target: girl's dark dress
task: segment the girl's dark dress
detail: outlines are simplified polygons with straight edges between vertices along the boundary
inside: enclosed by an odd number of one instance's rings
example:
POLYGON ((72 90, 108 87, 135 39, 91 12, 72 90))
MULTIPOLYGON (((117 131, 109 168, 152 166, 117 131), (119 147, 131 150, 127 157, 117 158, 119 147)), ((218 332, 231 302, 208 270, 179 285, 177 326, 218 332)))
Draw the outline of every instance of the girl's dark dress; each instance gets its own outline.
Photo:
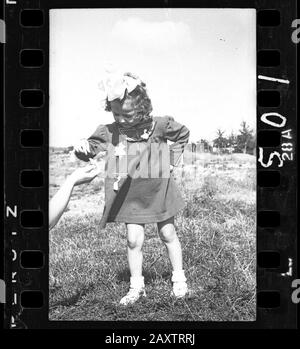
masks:
POLYGON ((106 222, 145 223, 157 223, 174 216, 178 211, 184 207, 184 202, 170 171, 170 164, 175 165, 182 153, 189 137, 189 130, 184 126, 178 123, 171 117, 153 117, 155 125, 152 133, 148 139, 132 143, 120 130, 117 124, 100 125, 88 140, 90 147, 90 154, 86 156, 82 154, 76 154, 80 159, 85 161, 102 151, 107 151, 106 166, 104 215, 107 221, 99 223, 104 228, 106 222), (114 183, 119 173, 123 177, 119 184, 119 190, 114 190, 114 183), (126 172, 130 167, 135 169, 132 173, 130 169, 128 176, 126 172), (129 164, 125 171, 123 166, 125 162, 129 164), (174 142, 169 148, 167 140, 174 142), (136 172, 144 174, 139 176, 136 172), (158 164, 161 165, 158 170, 158 164))

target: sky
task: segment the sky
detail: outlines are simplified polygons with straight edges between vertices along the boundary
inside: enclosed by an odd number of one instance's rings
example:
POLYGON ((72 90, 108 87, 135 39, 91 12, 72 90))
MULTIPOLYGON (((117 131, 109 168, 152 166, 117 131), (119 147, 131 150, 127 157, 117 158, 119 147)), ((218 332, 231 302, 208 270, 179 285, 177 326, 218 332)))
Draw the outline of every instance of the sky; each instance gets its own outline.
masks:
POLYGON ((153 116, 170 115, 190 129, 190 141, 196 141, 202 139, 213 140, 216 136, 216 131, 219 127, 227 133, 237 132, 242 121, 246 121, 252 128, 256 128, 256 11, 252 9, 165 9, 56 9, 50 11, 50 146, 69 146, 75 144, 79 139, 89 137, 99 124, 110 123, 114 121, 112 114, 103 110, 101 104, 99 86, 105 65, 112 64, 122 70, 136 73, 146 84, 153 107, 153 116))

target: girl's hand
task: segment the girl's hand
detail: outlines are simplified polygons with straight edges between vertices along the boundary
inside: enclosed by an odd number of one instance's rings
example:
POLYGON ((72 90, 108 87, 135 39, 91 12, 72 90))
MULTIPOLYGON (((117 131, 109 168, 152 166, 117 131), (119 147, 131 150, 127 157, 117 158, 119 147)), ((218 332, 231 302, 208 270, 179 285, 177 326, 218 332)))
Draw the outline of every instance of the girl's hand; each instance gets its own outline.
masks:
POLYGON ((70 178, 73 182, 74 186, 83 184, 91 182, 96 176, 100 174, 102 170, 96 165, 95 164, 91 164, 86 166, 85 167, 76 169, 70 176, 70 178))
POLYGON ((89 143, 86 139, 81 139, 78 144, 74 145, 74 151, 78 153, 82 153, 86 155, 90 152, 90 148, 89 143))

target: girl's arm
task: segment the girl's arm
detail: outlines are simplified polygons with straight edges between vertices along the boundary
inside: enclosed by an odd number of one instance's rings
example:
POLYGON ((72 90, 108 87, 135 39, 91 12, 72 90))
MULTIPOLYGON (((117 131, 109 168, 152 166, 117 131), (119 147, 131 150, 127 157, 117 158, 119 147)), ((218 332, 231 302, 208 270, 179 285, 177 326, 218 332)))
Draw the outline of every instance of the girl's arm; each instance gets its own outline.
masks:
POLYGON ((90 160, 88 159, 94 158, 99 152, 108 150, 107 149, 108 139, 108 131, 106 126, 105 125, 102 125, 98 126, 94 133, 87 139, 82 139, 78 144, 74 146, 75 155, 81 160, 85 161, 86 162, 90 160))
POLYGON ((167 121, 165 131, 165 138, 175 143, 170 146, 170 162, 171 166, 176 166, 184 150, 185 145, 188 143, 190 133, 189 129, 185 126, 177 122, 171 117, 167 117, 167 121))
POLYGON ((69 202, 74 186, 89 182, 93 180, 101 171, 94 165, 89 165, 85 167, 75 170, 66 180, 63 184, 58 191, 50 201, 49 204, 49 229, 52 229, 56 225, 66 208, 69 202))

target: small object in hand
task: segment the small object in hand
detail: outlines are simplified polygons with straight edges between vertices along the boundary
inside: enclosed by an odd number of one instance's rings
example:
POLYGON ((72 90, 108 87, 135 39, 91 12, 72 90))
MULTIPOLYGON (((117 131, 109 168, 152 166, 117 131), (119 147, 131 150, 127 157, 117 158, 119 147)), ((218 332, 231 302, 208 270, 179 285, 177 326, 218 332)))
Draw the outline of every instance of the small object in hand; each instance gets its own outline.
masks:
POLYGON ((98 166, 97 165, 97 161, 91 158, 90 157, 89 161, 92 166, 96 169, 98 166))

